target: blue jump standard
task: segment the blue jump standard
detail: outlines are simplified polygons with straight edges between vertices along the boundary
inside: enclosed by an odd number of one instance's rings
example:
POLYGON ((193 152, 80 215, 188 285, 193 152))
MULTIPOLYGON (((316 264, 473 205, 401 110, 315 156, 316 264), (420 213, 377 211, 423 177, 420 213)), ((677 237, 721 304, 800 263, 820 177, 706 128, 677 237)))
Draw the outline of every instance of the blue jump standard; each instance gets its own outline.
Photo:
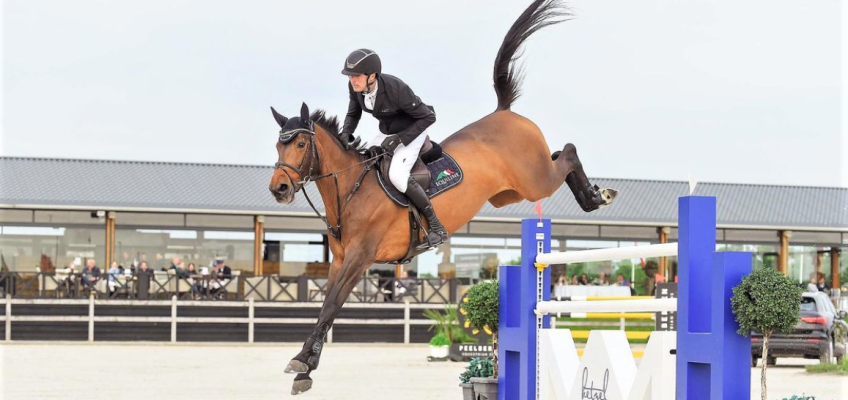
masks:
MULTIPOLYGON (((677 371, 676 398, 693 400, 708 399, 750 399, 750 339, 737 334, 738 326, 730 308, 732 289, 752 268, 751 254, 746 252, 716 252, 716 201, 714 197, 690 196, 679 198, 678 289, 677 371)), ((536 254, 550 252, 551 228, 550 220, 526 219, 522 221, 522 241, 521 266, 501 266, 499 272, 500 285, 499 360, 498 400, 536 400, 537 331, 535 310, 537 301, 537 270, 534 265, 536 254)), ((542 301, 550 300, 550 268, 544 268, 541 286, 542 301)), ((542 328, 550 328, 550 319, 547 315, 542 322, 542 328)))

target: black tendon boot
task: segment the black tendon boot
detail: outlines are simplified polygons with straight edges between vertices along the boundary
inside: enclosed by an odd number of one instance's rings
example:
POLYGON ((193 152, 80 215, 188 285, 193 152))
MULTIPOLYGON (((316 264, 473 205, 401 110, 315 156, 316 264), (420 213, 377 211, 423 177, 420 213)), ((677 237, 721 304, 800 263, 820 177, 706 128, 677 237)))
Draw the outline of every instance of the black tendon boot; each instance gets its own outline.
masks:
POLYGON ((426 219, 429 226, 426 241, 417 247, 418 250, 422 250, 436 247, 444 243, 448 240, 448 233, 437 217, 427 195, 424 190, 414 178, 409 177, 407 189, 405 193, 412 203, 421 213, 426 219))

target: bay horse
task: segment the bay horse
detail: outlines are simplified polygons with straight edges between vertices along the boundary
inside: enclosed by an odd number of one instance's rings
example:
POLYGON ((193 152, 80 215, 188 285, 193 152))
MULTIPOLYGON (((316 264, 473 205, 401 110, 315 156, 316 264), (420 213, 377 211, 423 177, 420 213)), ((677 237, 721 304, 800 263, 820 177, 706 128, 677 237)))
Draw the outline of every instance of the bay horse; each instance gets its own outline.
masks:
MULTIPOLYGON (((367 269, 376 262, 398 260, 406 255, 411 238, 407 209, 397 205, 384 194, 373 171, 367 171, 363 165, 366 156, 345 148, 338 137, 338 120, 319 110, 310 115, 304 103, 299 118, 299 129, 287 132, 275 145, 279 157, 268 188, 279 203, 291 203, 296 193, 309 181, 315 182, 325 205, 328 229, 334 234, 333 225, 340 227, 338 237, 330 235, 329 246, 333 256, 326 287, 326 295, 314 331, 285 369, 285 373, 296 373, 291 394, 300 394, 312 388, 311 372, 317 368, 326 335, 342 306, 367 269), (356 196, 345 196, 354 191, 356 196)), ((508 31, 495 59, 494 86, 498 101, 494 112, 452 134, 441 143, 443 150, 454 158, 462 168, 464 179, 459 185, 434 197, 432 204, 448 232, 452 233, 470 221, 487 201, 498 208, 525 200, 534 201, 549 197, 566 181, 583 210, 588 212, 610 204, 618 192, 590 185, 574 146, 569 143, 552 155, 539 128, 526 118, 509 110, 519 94, 521 77, 514 64, 518 50, 530 35, 543 27, 564 21, 571 14, 556 0, 535 0, 520 16, 508 31)), ((281 128, 290 120, 272 109, 274 117, 281 128)))

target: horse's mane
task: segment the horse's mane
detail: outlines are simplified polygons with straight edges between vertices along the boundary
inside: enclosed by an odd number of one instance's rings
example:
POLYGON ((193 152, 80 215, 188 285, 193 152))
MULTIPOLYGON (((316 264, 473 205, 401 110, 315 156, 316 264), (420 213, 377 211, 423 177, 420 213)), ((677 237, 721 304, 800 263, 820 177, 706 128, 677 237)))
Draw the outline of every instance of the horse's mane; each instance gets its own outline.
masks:
POLYGON ((572 15, 567 8, 558 0, 535 0, 514 23, 507 33, 495 59, 493 79, 498 102, 497 111, 510 109, 511 105, 520 95, 520 87, 522 79, 522 72, 520 67, 516 71, 515 62, 521 55, 519 50, 525 41, 535 32, 540 29, 569 19, 572 15))
POLYGON ((310 115, 310 119, 316 124, 320 126, 325 130, 337 141, 340 146, 341 142, 339 137, 340 131, 340 123, 337 116, 328 116, 325 111, 321 109, 317 109, 310 115))

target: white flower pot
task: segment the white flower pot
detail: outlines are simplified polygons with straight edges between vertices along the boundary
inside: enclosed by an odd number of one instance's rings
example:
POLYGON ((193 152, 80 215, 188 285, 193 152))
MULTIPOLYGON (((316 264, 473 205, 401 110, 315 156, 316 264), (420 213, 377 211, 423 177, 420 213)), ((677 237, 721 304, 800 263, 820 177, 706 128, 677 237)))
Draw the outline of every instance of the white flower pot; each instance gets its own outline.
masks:
POLYGON ((436 358, 443 358, 448 357, 450 347, 448 346, 430 346, 431 356, 431 357, 436 358))

